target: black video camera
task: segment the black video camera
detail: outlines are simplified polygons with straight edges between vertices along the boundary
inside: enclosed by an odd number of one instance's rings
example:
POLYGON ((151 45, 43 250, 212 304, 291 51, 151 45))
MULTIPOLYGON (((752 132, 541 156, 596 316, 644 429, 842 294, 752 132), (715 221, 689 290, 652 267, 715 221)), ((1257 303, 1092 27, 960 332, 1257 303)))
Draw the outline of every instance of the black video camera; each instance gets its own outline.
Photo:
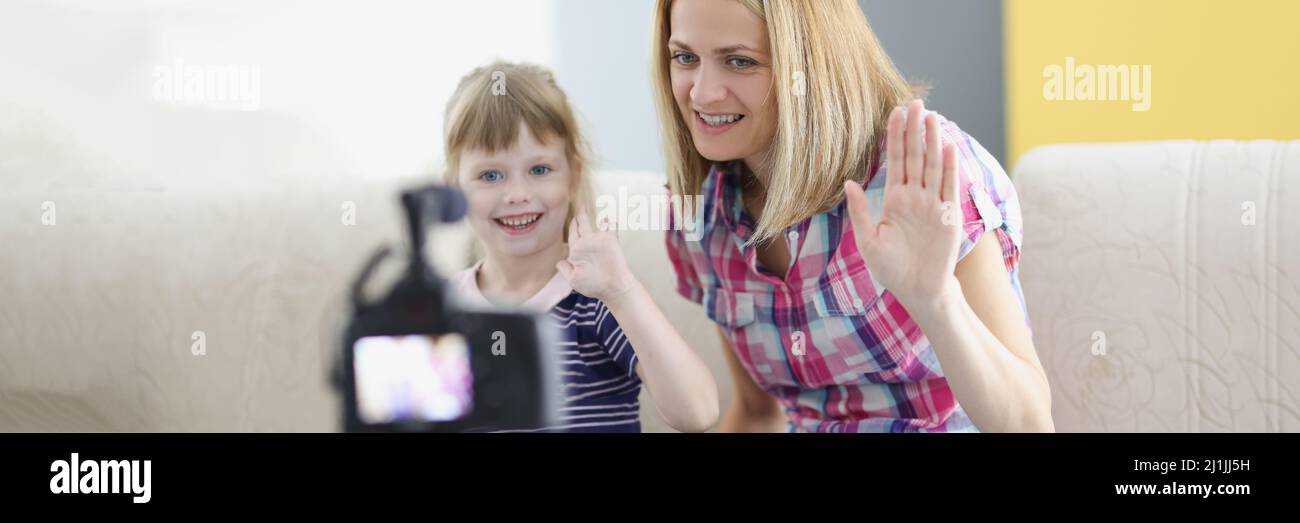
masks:
POLYGON ((446 281, 438 276, 424 257, 425 231, 431 224, 456 222, 466 213, 464 196, 455 188, 433 185, 404 191, 401 198, 409 226, 411 249, 406 271, 381 300, 367 304, 363 294, 364 285, 391 250, 383 247, 372 256, 352 285, 353 314, 343 338, 342 356, 335 361, 334 382, 343 395, 343 425, 346 432, 467 432, 540 428, 554 423, 559 401, 554 353, 556 331, 545 327, 541 315, 504 311, 465 311, 448 295, 446 281))

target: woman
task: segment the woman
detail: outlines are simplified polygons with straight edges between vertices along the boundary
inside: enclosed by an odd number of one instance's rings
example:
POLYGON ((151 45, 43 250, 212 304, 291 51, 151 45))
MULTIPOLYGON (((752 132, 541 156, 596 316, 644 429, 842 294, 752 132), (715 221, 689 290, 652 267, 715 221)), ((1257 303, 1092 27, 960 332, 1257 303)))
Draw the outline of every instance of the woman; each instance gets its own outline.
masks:
POLYGON ((1015 191, 997 160, 958 128, 915 100, 903 108, 913 94, 878 42, 854 0, 658 0, 654 36, 654 81, 672 192, 704 197, 700 242, 687 241, 681 231, 670 231, 667 240, 681 295, 700 303, 719 329, 737 392, 719 427, 725 431, 1052 431, 1049 386, 1033 345, 1018 280, 1021 223, 1015 191))

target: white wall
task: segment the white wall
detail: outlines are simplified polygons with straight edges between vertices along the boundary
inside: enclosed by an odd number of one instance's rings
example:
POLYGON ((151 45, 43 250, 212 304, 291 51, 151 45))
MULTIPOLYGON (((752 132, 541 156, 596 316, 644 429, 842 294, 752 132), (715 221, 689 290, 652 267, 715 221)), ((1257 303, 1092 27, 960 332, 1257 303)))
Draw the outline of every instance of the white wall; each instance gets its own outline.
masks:
POLYGON ((155 187, 177 177, 203 177, 228 183, 250 177, 277 176, 395 177, 427 172, 439 163, 442 110, 458 79, 475 66, 497 57, 554 64, 554 6, 550 0, 476 0, 472 2, 235 0, 181 1, 5 0, 0 11, 0 178, 60 177, 70 183, 132 189, 155 187), (155 100, 156 67, 170 68, 178 59, 186 65, 239 65, 260 70, 257 110, 248 112, 155 100), (70 155, 96 167, 71 171, 64 168, 70 155))

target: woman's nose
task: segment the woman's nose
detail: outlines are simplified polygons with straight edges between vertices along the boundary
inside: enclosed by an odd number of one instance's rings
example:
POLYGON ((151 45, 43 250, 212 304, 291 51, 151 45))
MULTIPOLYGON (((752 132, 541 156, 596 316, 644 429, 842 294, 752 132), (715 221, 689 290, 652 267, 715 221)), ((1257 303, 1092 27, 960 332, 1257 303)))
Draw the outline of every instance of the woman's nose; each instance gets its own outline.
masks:
POLYGON ((704 107, 722 101, 726 96, 726 89, 722 82, 718 74, 710 70, 710 68, 701 66, 697 70, 694 84, 691 88, 690 95, 693 103, 698 107, 704 107))

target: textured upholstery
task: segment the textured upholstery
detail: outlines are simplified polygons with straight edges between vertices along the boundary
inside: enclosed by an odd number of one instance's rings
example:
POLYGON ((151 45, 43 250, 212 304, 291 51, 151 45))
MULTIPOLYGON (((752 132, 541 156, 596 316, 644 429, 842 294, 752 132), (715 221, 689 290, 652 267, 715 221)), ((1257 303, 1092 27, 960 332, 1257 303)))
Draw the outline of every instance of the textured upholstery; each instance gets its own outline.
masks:
MULTIPOLYGON (((0 150, 0 165, 12 167, 24 159, 65 169, 51 180, 4 180, 11 190, 0 194, 0 238, 4 239, 0 284, 0 431, 334 431, 337 401, 326 384, 327 346, 338 336, 346 284, 375 246, 403 238, 394 191, 417 180, 349 181, 337 176, 314 179, 274 176, 233 184, 165 179, 157 183, 112 184, 56 183, 101 180, 49 143, 36 160, 0 150), (206 356, 190 354, 195 330, 206 334, 206 356), (42 204, 55 203, 57 224, 42 225, 42 204), (356 225, 345 225, 341 219, 344 202, 355 204, 356 225)), ((1051 378, 1055 424, 1060 431, 1300 431, 1300 292, 1298 288, 1300 214, 1300 142, 1161 142, 1055 146, 1030 152, 1014 170, 1026 224, 1022 277, 1038 351, 1051 378), (1254 225, 1242 224, 1249 207, 1253 203, 1254 225)), ((697 306, 675 295, 661 232, 641 231, 621 235, 629 261, 674 323, 713 368, 725 406, 732 389, 714 329, 697 306)), ((598 191, 654 194, 664 184, 661 174, 602 173, 598 191)), ((462 229, 435 236, 432 253, 447 271, 464 265, 466 238, 462 229)), ((667 430, 643 395, 645 431, 667 430)))

